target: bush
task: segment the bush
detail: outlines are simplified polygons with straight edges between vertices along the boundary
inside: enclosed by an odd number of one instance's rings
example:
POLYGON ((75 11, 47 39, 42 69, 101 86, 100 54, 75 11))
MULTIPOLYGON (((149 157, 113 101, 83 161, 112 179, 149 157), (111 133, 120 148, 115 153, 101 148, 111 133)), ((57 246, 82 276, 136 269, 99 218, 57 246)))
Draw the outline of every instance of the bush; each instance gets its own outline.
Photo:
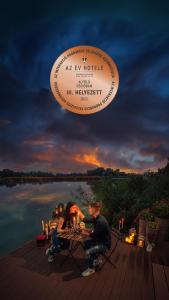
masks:
POLYGON ((151 212, 149 208, 145 209, 143 209, 139 214, 139 218, 140 218, 146 221, 150 221, 150 222, 154 220, 154 216, 152 212, 151 212))
POLYGON ((158 228, 158 223, 156 222, 148 222, 147 227, 149 228, 147 229, 157 230, 158 228))
POLYGON ((95 199, 101 200, 103 204, 103 212, 108 219, 109 223, 114 226, 118 226, 118 222, 121 217, 125 217, 125 226, 130 227, 138 215, 140 211, 145 210, 144 214, 144 218, 149 221, 153 221, 153 217, 152 213, 165 218, 169 218, 169 206, 167 200, 162 205, 161 201, 160 207, 156 207, 154 211, 150 211, 149 208, 151 208, 154 203, 158 203, 162 198, 169 199, 169 175, 165 175, 157 175, 153 177, 139 175, 122 179, 115 179, 111 176, 103 178, 99 181, 95 183, 92 183, 91 187, 94 194, 95 199))
POLYGON ((167 200, 162 200, 158 202, 155 202, 153 206, 152 207, 152 211, 156 217, 160 218, 164 218, 165 219, 169 218, 169 201, 167 200))

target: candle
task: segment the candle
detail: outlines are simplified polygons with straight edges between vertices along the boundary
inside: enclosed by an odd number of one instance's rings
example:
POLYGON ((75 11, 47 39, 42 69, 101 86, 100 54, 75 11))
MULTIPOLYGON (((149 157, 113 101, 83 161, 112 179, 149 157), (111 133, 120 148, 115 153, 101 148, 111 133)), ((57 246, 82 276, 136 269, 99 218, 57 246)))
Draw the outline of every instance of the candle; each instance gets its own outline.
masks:
POLYGON ((50 233, 51 225, 51 221, 49 220, 48 225, 49 227, 48 228, 50 233))
POLYGON ((48 224, 46 224, 45 233, 46 231, 46 237, 48 240, 48 232, 49 234, 48 229, 48 224))
POLYGON ((75 229, 76 225, 76 219, 74 215, 73 217, 73 226, 75 229))
POLYGON ((145 246, 144 245, 144 244, 143 240, 139 240, 138 242, 138 246, 141 247, 145 246))
POLYGON ((121 219, 122 223, 122 229, 124 225, 124 218, 121 219))
POLYGON ((77 225, 79 225, 80 221, 80 215, 78 210, 77 215, 77 225))
POLYGON ((119 220, 119 232, 121 228, 121 220, 119 220))
POLYGON ((42 227, 44 233, 44 221, 42 219, 42 227))

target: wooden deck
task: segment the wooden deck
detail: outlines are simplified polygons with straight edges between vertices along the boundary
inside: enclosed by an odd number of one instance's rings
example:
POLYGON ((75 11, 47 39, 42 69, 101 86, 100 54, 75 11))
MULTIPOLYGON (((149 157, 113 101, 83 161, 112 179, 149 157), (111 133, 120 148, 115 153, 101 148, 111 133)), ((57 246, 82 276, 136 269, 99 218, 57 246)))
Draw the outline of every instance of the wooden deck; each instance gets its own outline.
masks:
MULTIPOLYGON (((0 296, 2 300, 36 300, 62 300, 66 299, 77 300, 100 300, 104 299, 117 300, 142 300, 169 300, 169 245, 165 244, 162 248, 158 249, 152 254, 147 253, 145 250, 132 246, 120 243, 112 257, 112 261, 116 264, 117 268, 113 268, 110 264, 106 264, 102 271, 96 273, 90 277, 86 278, 82 278, 79 271, 73 261, 70 258, 62 268, 58 265, 64 258, 65 253, 58 254, 55 263, 49 264, 45 255, 45 249, 37 248, 36 243, 31 241, 7 256, 0 258, 0 296)), ((76 253, 80 264, 84 265, 84 254, 82 250, 76 253)))

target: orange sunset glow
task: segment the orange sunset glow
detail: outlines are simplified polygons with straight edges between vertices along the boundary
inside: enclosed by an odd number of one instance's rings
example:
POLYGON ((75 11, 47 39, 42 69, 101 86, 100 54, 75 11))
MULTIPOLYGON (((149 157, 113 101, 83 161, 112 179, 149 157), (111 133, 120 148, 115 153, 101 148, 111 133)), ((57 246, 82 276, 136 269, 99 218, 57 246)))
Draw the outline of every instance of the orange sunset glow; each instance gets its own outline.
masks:
MULTIPOLYGON (((105 169, 110 168, 115 170, 119 168, 122 172, 131 173, 141 173, 145 170, 145 166, 148 161, 149 165, 148 169, 153 171, 158 169, 160 167, 160 163, 154 165, 152 154, 147 152, 146 148, 142 148, 138 149, 137 146, 133 151, 133 146, 128 146, 131 147, 127 149, 119 148, 115 148, 111 146, 106 147, 101 145, 97 145, 96 147, 92 147, 89 145, 83 143, 72 145, 70 145, 64 142, 58 145, 56 141, 47 133, 45 133, 34 138, 24 140, 23 144, 27 147, 31 154, 30 158, 34 163, 30 165, 36 167, 42 164, 44 168, 51 170, 53 172, 61 171, 64 170, 65 172, 78 171, 85 171, 88 169, 97 168, 101 167, 105 169), (123 158, 128 161, 123 164, 123 158), (144 165, 144 159, 146 162, 144 165)), ((154 140, 153 147, 160 146, 160 141, 157 145, 154 140)), ((152 147, 152 144, 149 145, 152 147)))
POLYGON ((89 153, 91 154, 87 153, 89 154, 77 154, 74 156, 74 160, 80 163, 85 163, 93 166, 102 167, 103 165, 103 164, 97 157, 96 153, 89 153))

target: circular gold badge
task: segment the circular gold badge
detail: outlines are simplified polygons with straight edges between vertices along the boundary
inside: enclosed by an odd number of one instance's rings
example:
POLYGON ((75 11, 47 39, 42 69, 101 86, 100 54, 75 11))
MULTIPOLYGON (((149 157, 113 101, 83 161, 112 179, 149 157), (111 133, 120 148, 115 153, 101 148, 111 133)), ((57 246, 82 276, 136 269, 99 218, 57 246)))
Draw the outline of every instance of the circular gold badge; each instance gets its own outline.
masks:
POLYGON ((77 46, 67 50, 60 55, 55 62, 52 68, 50 79, 51 88, 55 98, 60 104, 64 108, 72 112, 79 114, 90 114, 98 112, 108 106, 115 96, 119 85, 119 77, 117 68, 112 58, 100 49, 92 46, 77 46))

